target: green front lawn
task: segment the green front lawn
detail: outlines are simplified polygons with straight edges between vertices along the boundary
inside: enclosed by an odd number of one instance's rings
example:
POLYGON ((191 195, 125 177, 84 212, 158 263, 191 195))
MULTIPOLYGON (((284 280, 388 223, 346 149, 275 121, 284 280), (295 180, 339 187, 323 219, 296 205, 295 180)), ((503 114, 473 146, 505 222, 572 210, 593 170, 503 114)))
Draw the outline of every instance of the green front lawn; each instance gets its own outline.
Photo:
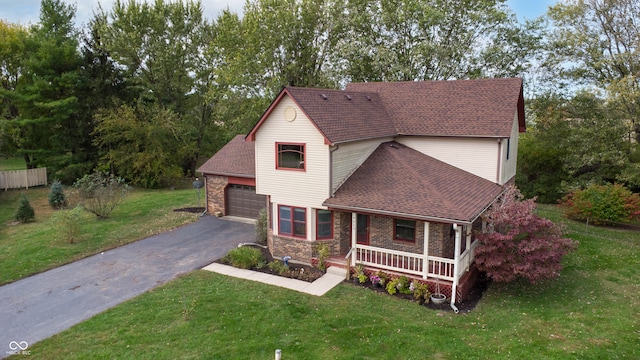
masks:
POLYGON ((81 240, 71 244, 58 237, 51 217, 54 212, 48 204, 48 196, 49 188, 38 188, 25 190, 0 191, 0 285, 65 264, 96 253, 132 242, 197 220, 197 215, 190 213, 172 211, 176 208, 197 206, 197 196, 193 189, 177 190, 134 190, 113 212, 108 219, 101 220, 86 211, 83 215, 80 228, 81 240), (35 210, 36 222, 24 224, 16 223, 13 218, 18 208, 20 196, 24 191, 35 210))
POLYGON ((23 158, 15 157, 10 157, 6 158, 4 157, 0 157, 0 171, 21 170, 27 169, 26 168, 26 164, 23 158))
MULTIPOLYGON (((492 284, 476 309, 466 314, 433 311, 410 302, 344 283, 321 298, 271 286, 202 271, 194 272, 109 310, 64 332, 30 347, 32 358, 63 359, 112 358, 159 359, 273 359, 275 349, 282 349, 284 359, 587 359, 640 358, 640 236, 637 232, 589 227, 570 221, 571 238, 581 241, 578 250, 568 256, 565 268, 560 279, 533 286, 525 284, 501 285, 492 284)), ((554 207, 543 207, 540 211, 543 216, 560 219, 554 207)))

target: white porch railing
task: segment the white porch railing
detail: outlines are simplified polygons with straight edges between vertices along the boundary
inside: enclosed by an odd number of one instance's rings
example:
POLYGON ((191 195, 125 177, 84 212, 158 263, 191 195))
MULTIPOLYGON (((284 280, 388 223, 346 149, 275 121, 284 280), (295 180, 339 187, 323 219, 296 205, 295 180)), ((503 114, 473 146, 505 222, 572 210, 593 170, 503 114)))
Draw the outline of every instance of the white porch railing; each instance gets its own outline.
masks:
POLYGON ((450 259, 432 256, 428 256, 428 266, 425 270, 424 263, 424 255, 381 248, 358 244, 355 248, 352 248, 355 263, 378 268, 418 275, 425 277, 437 278, 450 281, 453 281, 455 276, 455 263, 454 259, 450 259))
POLYGON ((417 275, 423 275, 423 260, 424 256, 422 254, 418 254, 386 249, 363 245, 358 244, 355 248, 355 261, 360 264, 373 266, 384 269, 404 272, 417 275))
POLYGON ((464 251, 460 257, 460 265, 458 273, 458 276, 460 276, 470 269, 469 268, 471 265, 474 259, 474 251, 477 246, 479 242, 478 241, 474 241, 468 249, 464 251))

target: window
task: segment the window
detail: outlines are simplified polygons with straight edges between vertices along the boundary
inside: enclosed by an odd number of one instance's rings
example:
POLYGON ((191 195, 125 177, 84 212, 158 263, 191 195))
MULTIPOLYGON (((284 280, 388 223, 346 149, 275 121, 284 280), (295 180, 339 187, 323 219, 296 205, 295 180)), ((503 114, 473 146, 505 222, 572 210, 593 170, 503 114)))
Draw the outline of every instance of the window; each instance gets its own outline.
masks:
POLYGON ((507 139, 507 144, 506 155, 506 159, 509 160, 510 154, 510 139, 511 138, 507 139))
POLYGON ((333 215, 332 211, 328 210, 317 210, 316 215, 316 239, 329 239, 333 237, 333 215))
POLYGON ((395 231, 394 240, 408 241, 415 242, 416 226, 416 222, 411 220, 394 219, 394 225, 395 231))
POLYGON ((279 234, 297 237, 306 238, 306 210, 307 209, 280 205, 279 208, 279 234))
POLYGON ((276 166, 277 169, 288 169, 305 170, 305 144, 277 143, 276 144, 277 157, 276 166))

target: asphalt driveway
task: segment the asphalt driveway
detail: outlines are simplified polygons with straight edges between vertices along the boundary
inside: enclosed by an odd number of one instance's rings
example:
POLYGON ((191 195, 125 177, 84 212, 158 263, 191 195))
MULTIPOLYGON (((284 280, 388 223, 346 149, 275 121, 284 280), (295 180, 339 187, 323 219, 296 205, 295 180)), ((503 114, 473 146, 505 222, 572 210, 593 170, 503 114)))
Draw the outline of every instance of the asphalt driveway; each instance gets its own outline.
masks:
POLYGON ((255 240, 255 225, 246 224, 218 219, 212 216, 205 216, 195 223, 127 245, 0 287, 0 359, 24 347, 51 336, 122 302, 158 286, 180 275, 203 267, 226 254, 229 250, 240 243, 255 240))

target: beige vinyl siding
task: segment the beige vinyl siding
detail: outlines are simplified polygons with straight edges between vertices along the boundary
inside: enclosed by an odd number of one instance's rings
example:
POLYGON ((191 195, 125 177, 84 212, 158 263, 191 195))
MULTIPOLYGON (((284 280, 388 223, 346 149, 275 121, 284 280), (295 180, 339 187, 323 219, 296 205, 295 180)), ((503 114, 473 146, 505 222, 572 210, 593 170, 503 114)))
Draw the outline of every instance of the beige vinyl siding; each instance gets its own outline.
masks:
POLYGON ((509 142, 509 146, 507 146, 507 140, 503 140, 504 143, 502 156, 503 162, 502 178, 500 184, 504 184, 505 183, 515 176, 516 172, 517 162, 517 155, 518 143, 519 127, 517 115, 517 111, 513 123, 512 130, 509 142), (507 160, 507 150, 509 150, 509 155, 507 160))
POLYGON ((498 182, 498 158, 500 154, 500 144, 497 139, 442 137, 399 136, 396 141, 427 155, 481 177, 493 182, 498 182))
POLYGON ((324 138, 321 134, 289 96, 285 96, 269 115, 257 132, 255 137, 256 165, 256 190, 258 194, 270 195, 272 203, 308 208, 307 215, 308 221, 310 216, 309 207, 322 208, 321 203, 329 197, 329 146, 324 144, 324 138), (305 171, 276 169, 276 143, 305 143, 305 171), (288 105, 296 109, 296 117, 294 121, 285 121, 284 110, 288 105))
POLYGON ((331 156, 332 168, 332 193, 371 155, 371 153, 383 142, 392 141, 392 138, 380 138, 340 144, 333 151, 331 156))

